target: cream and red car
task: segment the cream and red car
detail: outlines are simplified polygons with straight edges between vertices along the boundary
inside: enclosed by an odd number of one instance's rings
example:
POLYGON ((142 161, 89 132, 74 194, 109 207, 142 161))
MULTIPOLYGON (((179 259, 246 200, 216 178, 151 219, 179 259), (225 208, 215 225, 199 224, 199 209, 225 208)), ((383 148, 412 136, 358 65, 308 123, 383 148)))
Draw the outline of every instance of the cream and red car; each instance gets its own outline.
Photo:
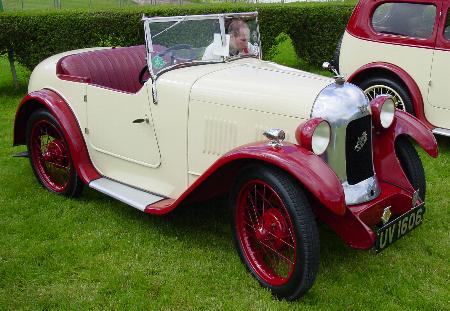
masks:
POLYGON ((143 18, 146 44, 142 46, 77 50, 56 55, 41 62, 31 74, 28 93, 18 108, 14 128, 14 145, 26 144, 32 168, 40 183, 50 191, 71 197, 79 195, 84 184, 149 214, 162 215, 180 206, 228 194, 234 240, 242 261, 258 281, 278 296, 287 299, 299 298, 313 285, 319 265, 319 238, 316 225, 316 217, 326 223, 352 248, 382 250, 421 223, 424 215, 425 178, 421 161, 409 140, 413 139, 433 157, 437 156, 437 145, 431 131, 414 117, 395 108, 391 98, 383 95, 370 102, 361 90, 352 84, 289 68, 261 60, 257 13, 143 18), (226 32, 228 24, 235 18, 243 19, 249 27, 248 36, 251 53, 228 56, 230 36, 226 32), (206 47, 213 48, 214 59, 203 59, 206 47))
POLYGON ((339 64, 340 73, 347 77, 347 81, 356 84, 362 88, 370 99, 382 94, 390 94, 396 103, 397 107, 413 114, 437 134, 450 136, 450 87, 448 76, 450 69, 450 2, 446 0, 360 0, 353 12, 348 24, 340 45, 337 50, 335 62, 339 64))

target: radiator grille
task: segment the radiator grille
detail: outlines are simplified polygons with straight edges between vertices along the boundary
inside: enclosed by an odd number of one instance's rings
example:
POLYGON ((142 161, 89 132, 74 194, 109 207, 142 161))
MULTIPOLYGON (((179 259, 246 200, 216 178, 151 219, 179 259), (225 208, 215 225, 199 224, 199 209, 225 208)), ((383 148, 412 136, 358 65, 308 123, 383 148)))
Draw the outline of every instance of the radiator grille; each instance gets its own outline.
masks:
POLYGON ((371 116, 369 115, 353 121, 348 124, 346 134, 346 164, 347 182, 351 185, 356 184, 374 175, 372 159, 372 147, 371 116))

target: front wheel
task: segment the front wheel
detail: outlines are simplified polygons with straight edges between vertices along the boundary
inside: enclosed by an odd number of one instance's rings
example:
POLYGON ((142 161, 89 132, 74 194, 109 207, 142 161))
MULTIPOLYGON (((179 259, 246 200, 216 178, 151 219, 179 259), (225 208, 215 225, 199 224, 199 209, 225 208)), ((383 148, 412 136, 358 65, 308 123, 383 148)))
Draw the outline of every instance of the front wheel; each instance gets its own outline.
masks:
POLYGON ((45 110, 36 110, 30 117, 27 127, 27 144, 31 165, 36 176, 42 185, 50 191, 70 197, 74 197, 79 195, 83 188, 83 183, 79 177, 74 167, 68 145, 59 123, 53 115, 45 110))
POLYGON ((310 289, 314 282, 318 271, 320 246, 316 223, 307 199, 297 183, 287 174, 280 170, 263 166, 255 166, 244 171, 233 188, 230 199, 230 205, 232 217, 232 230, 236 247, 242 261, 263 287, 269 288, 273 294, 280 298, 291 300, 298 298, 304 294, 310 289))

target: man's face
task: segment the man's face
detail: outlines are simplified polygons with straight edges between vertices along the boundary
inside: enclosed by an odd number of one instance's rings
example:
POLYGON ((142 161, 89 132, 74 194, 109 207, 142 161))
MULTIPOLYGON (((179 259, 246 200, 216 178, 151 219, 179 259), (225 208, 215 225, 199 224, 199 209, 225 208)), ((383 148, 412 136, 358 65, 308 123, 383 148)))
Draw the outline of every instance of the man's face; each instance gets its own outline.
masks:
POLYGON ((248 47, 248 43, 250 35, 250 32, 248 28, 244 27, 242 29, 241 27, 239 34, 235 36, 236 35, 231 35, 230 38, 230 44, 232 48, 236 51, 241 52, 246 48, 248 47))

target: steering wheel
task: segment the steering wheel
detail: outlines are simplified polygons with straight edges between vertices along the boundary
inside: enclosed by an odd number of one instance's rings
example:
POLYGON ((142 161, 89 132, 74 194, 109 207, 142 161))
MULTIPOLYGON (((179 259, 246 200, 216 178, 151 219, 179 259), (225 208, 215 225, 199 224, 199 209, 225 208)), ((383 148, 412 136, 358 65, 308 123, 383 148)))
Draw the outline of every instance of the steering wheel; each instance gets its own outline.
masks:
MULTIPOLYGON (((164 58, 164 56, 170 53, 170 62, 169 66, 175 64, 175 57, 174 57, 172 52, 178 50, 189 50, 190 52, 190 58, 193 59, 195 58, 195 51, 191 45, 187 44, 177 44, 155 55, 158 57, 164 58)), ((145 78, 144 77, 146 73, 149 75, 148 69, 148 65, 146 63, 145 65, 142 69, 139 74, 139 82, 142 86, 147 80, 148 82, 148 78, 149 77, 145 78)))
POLYGON ((157 56, 164 58, 164 56, 170 53, 170 64, 168 65, 172 65, 175 64, 175 57, 174 57, 172 52, 178 50, 189 50, 190 52, 190 57, 191 59, 195 58, 195 51, 194 51, 192 46, 188 44, 177 44, 161 52, 156 55, 157 56))

